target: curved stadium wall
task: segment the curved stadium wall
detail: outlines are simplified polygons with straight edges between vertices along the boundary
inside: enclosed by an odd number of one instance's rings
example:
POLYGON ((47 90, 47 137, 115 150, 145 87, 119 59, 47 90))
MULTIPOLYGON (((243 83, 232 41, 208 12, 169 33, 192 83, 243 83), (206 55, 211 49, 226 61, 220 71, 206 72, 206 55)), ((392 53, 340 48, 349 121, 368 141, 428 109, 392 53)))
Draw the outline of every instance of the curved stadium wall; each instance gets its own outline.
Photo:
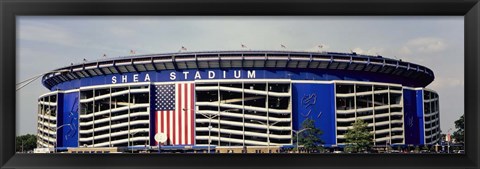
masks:
POLYGON ((434 73, 424 66, 378 56, 369 56, 352 53, 278 51, 213 51, 211 52, 187 52, 131 56, 106 59, 63 67, 46 74, 42 80, 43 85, 51 91, 38 98, 38 147, 116 147, 157 146, 153 136, 157 133, 166 133, 168 140, 162 146, 182 146, 186 147, 207 146, 210 139, 213 146, 290 146, 294 144, 294 131, 300 131, 302 122, 308 118, 314 120, 314 125, 324 132, 320 137, 324 142, 325 147, 345 146, 345 133, 356 119, 361 119, 368 123, 368 128, 373 134, 374 145, 432 145, 438 142, 440 138, 438 94, 434 91, 424 88, 434 80, 434 73))

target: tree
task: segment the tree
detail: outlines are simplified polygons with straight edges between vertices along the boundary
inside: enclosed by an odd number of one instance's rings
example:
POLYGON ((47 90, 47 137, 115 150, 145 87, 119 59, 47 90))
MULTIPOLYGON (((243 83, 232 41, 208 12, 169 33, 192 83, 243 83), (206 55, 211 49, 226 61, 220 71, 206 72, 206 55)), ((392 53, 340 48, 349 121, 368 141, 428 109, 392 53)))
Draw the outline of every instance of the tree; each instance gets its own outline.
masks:
POLYGON ((429 150, 429 147, 426 145, 425 144, 422 148, 422 150, 429 150))
POLYGON ((35 135, 30 134, 26 134, 26 135, 17 136, 16 139, 16 152, 24 152, 33 150, 37 145, 37 139, 35 135))
POLYGON ((465 137, 464 128, 465 126, 463 125, 465 124, 464 121, 464 115, 462 115, 459 119, 454 122, 455 123, 455 127, 457 130, 453 133, 452 137, 457 141, 455 142, 462 142, 463 144, 464 140, 464 135, 465 137))
POLYGON ((314 124, 314 120, 308 118, 302 122, 302 129, 309 128, 298 135, 298 137, 299 145, 303 145, 306 150, 310 152, 316 150, 322 150, 322 147, 320 146, 323 142, 320 138, 320 137, 323 133, 320 129, 316 128, 314 124))
POLYGON ((360 152, 369 150, 372 145, 373 141, 373 135, 368 129, 368 123, 367 123, 360 119, 358 119, 353 123, 352 124, 353 128, 348 130, 345 134, 346 144, 346 149, 350 151, 356 152, 360 152))
POLYGON ((430 149, 431 152, 434 152, 435 150, 435 146, 431 146, 430 149))

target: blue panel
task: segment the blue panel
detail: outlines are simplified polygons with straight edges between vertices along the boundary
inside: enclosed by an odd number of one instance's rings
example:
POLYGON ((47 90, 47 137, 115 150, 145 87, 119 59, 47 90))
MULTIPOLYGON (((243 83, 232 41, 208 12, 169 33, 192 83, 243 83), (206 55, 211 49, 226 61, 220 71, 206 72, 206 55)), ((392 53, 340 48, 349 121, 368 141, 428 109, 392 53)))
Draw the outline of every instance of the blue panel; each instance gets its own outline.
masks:
POLYGON ((323 133, 320 137, 324 142, 324 146, 330 146, 336 144, 335 127, 335 121, 334 84, 319 84, 297 83, 292 83, 292 111, 293 115, 292 120, 293 129, 297 130, 301 129, 301 125, 303 121, 307 118, 313 119, 315 122, 315 127, 320 129, 323 133))
POLYGON ((75 80, 68 82, 61 83, 51 88, 52 91, 58 89, 65 90, 77 88, 83 86, 87 86, 105 84, 132 83, 133 82, 160 82, 183 81, 201 80, 210 79, 281 79, 304 80, 320 80, 324 81, 339 80, 368 81, 393 83, 402 84, 406 86, 420 86, 419 82, 400 77, 363 71, 334 70, 316 69, 257 69, 196 69, 174 70, 151 71, 136 73, 132 73, 114 74, 84 78, 75 80))
MULTIPOLYGON (((62 93, 58 93, 57 98, 57 126, 56 126, 57 128, 62 125, 64 124, 65 120, 64 118, 65 116, 63 112, 65 107, 63 103, 64 101, 64 94, 62 93)), ((62 138, 64 131, 60 129, 61 130, 57 130, 57 137, 58 135, 57 139, 56 137, 57 147, 63 147, 63 143, 62 138)))
POLYGON ((156 116, 155 109, 155 97, 156 93, 155 92, 154 87, 152 84, 150 87, 150 124, 150 146, 154 146, 157 144, 155 140, 154 141, 155 132, 155 128, 157 123, 155 120, 156 116))
POLYGON ((406 144, 410 144, 417 145, 424 144, 424 137, 423 114, 423 107, 422 90, 415 90, 403 89, 404 107, 405 141, 406 144))
POLYGON ((425 129, 424 122, 423 101, 423 90, 417 90, 416 92, 417 112, 417 116, 419 123, 418 128, 419 126, 419 133, 420 143, 421 145, 425 144, 425 129))
POLYGON ((58 136, 57 141, 58 147, 78 147, 78 115, 79 93, 77 92, 69 93, 59 94, 58 110, 59 110, 57 119, 58 119, 57 127, 64 125, 58 131, 58 136))

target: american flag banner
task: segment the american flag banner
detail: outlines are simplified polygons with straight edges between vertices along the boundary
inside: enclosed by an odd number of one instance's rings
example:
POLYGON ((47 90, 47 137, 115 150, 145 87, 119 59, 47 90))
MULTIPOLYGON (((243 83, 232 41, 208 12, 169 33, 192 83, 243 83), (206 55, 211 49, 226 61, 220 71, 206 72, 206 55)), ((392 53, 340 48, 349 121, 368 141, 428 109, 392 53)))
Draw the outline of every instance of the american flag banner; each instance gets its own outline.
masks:
POLYGON ((177 83, 173 84, 164 84, 155 86, 155 133, 164 133, 168 137, 167 142, 163 145, 189 145, 194 144, 194 118, 195 120, 194 111, 194 83, 177 83))

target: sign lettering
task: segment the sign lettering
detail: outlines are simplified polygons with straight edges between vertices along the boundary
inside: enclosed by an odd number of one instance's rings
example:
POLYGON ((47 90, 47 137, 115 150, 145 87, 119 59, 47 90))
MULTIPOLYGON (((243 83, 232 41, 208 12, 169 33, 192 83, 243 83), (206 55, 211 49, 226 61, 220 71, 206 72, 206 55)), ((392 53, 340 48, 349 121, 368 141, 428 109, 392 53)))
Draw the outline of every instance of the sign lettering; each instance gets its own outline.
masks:
POLYGON ((153 73, 135 74, 129 74, 115 75, 111 76, 111 84, 121 83, 136 82, 147 82, 151 81, 152 76, 164 80, 176 81, 179 80, 190 80, 213 79, 240 79, 242 78, 253 79, 257 78, 255 70, 240 70, 224 71, 226 70, 218 71, 211 70, 207 71, 182 71, 184 72, 172 71, 166 74, 162 72, 157 74, 153 73))

